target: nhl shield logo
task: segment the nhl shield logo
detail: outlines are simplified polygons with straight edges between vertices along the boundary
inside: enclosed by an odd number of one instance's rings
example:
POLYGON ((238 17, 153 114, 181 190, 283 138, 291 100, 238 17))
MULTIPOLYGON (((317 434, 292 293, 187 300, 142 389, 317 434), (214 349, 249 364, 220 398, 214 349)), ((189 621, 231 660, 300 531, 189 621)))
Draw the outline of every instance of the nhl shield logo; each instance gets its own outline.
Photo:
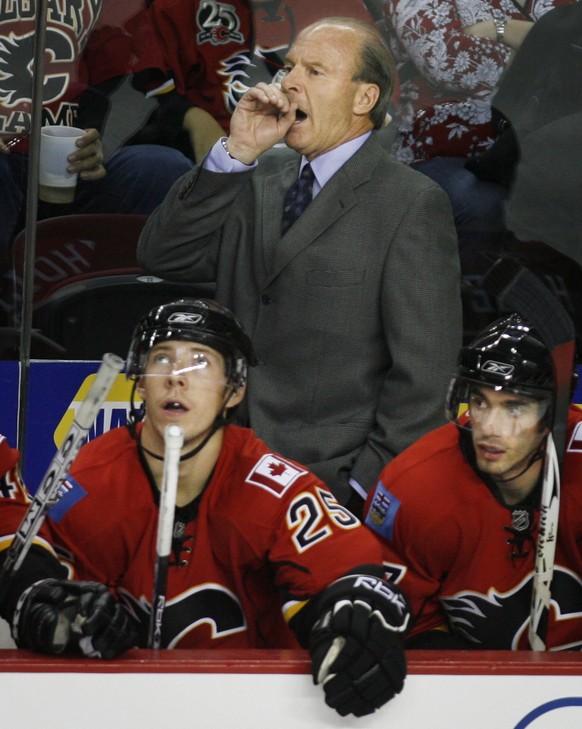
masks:
POLYGON ((529 514, 527 510, 517 509, 512 511, 512 528, 518 531, 523 531, 528 529, 530 525, 530 521, 529 514))

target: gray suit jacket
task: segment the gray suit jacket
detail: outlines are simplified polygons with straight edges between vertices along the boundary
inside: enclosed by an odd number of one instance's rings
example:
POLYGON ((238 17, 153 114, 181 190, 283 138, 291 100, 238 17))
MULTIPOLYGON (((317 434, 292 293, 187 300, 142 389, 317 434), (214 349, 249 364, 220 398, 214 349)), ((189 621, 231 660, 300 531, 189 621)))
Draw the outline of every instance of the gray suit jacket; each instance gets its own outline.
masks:
POLYGON ((242 321, 253 341, 260 364, 251 370, 245 412, 249 424, 271 448, 312 468, 344 502, 349 495, 348 477, 352 476, 367 490, 373 486, 384 464, 425 432, 443 423, 445 397, 462 337, 459 263, 456 234, 447 196, 434 182, 391 158, 374 135, 339 169, 284 237, 280 237, 283 197, 298 175, 299 156, 289 150, 273 150, 262 157, 256 170, 240 173, 216 173, 200 168, 180 179, 148 221, 139 243, 138 257, 147 271, 166 278, 196 281, 217 280, 217 299, 231 308, 242 321))

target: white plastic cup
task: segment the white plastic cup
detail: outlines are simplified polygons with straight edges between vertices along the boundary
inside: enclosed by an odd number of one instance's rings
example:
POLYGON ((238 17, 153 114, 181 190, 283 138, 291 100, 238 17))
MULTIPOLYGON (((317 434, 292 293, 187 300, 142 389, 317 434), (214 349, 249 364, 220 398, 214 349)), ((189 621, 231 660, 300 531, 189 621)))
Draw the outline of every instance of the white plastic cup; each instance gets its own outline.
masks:
POLYGON ((45 202, 56 203, 69 203, 73 201, 77 182, 77 174, 67 171, 68 162, 67 158, 70 154, 78 149, 75 143, 78 138, 84 134, 84 130, 74 127, 57 125, 41 127, 40 159, 39 164, 39 198, 45 202))

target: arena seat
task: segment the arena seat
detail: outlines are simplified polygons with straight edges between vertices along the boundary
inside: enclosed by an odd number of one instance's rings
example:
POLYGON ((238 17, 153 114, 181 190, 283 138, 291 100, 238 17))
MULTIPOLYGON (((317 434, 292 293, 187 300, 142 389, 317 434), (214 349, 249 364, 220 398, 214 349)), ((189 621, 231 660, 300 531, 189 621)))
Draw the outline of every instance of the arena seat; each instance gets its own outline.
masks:
MULTIPOLYGON (((57 289, 74 281, 99 275, 139 273, 143 271, 136 259, 137 241, 147 218, 147 215, 117 214, 90 214, 68 215, 37 221, 36 232, 33 302, 35 306, 57 289)), ((25 230, 16 237, 13 248, 14 294, 15 311, 18 312, 22 293, 22 282, 25 251, 25 230)))
POLYGON ((142 274, 124 274, 88 277, 61 287, 44 300, 35 310, 33 320, 34 326, 51 340, 62 346, 66 352, 66 359, 81 360, 101 359, 104 352, 113 352, 123 357, 127 354, 132 333, 137 321, 152 308, 175 299, 190 296, 212 298, 214 294, 214 283, 195 284, 172 282, 142 274))
MULTIPOLYGON (((97 214, 64 216, 37 222, 32 328, 57 345, 62 354, 59 359, 100 359, 108 350, 125 357, 133 329, 138 320, 154 306, 185 296, 214 297, 214 284, 210 282, 195 284, 169 281, 145 274, 136 258, 137 240, 148 216, 128 214, 97 214)), ((22 232, 15 241, 14 252, 15 285, 14 294, 14 325, 18 327, 22 293, 21 289, 25 238, 22 232)))

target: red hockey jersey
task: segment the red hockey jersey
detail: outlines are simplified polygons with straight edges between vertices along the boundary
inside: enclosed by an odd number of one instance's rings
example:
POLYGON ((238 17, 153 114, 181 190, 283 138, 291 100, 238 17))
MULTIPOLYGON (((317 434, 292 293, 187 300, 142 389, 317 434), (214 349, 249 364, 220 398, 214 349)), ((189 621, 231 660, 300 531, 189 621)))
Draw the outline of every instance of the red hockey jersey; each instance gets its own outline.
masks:
MULTIPOLYGON (((210 482, 197 502, 197 513, 177 515, 174 532, 178 546, 169 573, 162 642, 166 647, 209 648, 293 647, 298 644, 281 615, 291 616, 301 603, 349 570, 365 564, 381 564, 380 542, 348 511, 339 505, 325 485, 300 465, 274 454, 250 430, 227 425, 221 452, 210 482)), ((62 489, 60 501, 50 510, 48 522, 56 545, 68 552, 76 578, 98 580, 113 589, 141 623, 140 645, 145 646, 153 586, 158 513, 156 489, 151 485, 140 459, 136 442, 125 428, 118 428, 83 446, 62 489)))
MULTIPOLYGON (((15 534, 31 501, 30 496, 21 479, 18 464, 20 455, 18 450, 11 448, 4 435, 0 435, 0 553, 11 546, 15 534)), ((42 527, 32 543, 47 550, 56 557, 51 545, 50 536, 46 528, 42 527)))
POLYGON ((188 0, 156 0, 151 9, 160 44, 165 53, 165 65, 161 70, 172 79, 176 91, 193 105, 201 108, 209 113, 226 129, 239 96, 246 88, 245 84, 252 55, 252 31, 250 3, 245 0, 235 0, 231 3, 203 2, 188 0))
MULTIPOLYGON (((455 425, 449 424, 423 437, 386 466, 375 489, 368 498, 366 524, 384 539, 384 558, 388 571, 409 598, 415 620, 411 636, 446 625, 480 649, 526 649, 539 513, 539 508, 506 507, 500 503, 464 457, 459 446, 459 431, 455 425)), ((550 649, 582 649, 582 411, 573 405, 570 410, 567 446, 563 475, 554 575, 552 585, 552 606, 546 642, 550 649)))

